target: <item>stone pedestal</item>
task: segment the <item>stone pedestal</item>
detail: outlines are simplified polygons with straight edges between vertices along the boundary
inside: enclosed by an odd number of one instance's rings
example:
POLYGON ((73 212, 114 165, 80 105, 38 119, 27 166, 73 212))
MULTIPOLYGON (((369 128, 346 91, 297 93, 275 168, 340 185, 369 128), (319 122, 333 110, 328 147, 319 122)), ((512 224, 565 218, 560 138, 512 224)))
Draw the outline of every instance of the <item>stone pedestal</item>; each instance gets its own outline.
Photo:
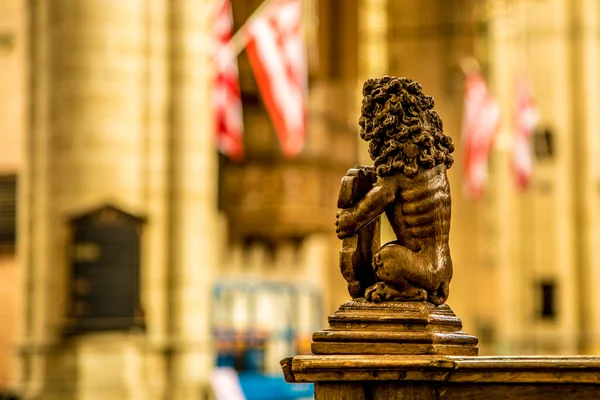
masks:
POLYGON ((436 306, 427 302, 396 302, 374 303, 358 300, 352 300, 343 304, 336 312, 329 316, 330 327, 313 334, 312 352, 316 355, 343 354, 368 355, 477 355, 477 347, 478 339, 461 331, 462 323, 447 304, 436 306))

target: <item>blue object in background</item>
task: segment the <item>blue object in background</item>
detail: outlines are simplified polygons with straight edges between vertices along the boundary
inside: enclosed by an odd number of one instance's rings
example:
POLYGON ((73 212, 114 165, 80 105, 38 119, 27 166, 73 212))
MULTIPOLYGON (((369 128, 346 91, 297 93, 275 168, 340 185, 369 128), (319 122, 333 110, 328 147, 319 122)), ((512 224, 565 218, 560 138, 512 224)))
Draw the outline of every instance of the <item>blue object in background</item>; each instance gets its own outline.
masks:
POLYGON ((261 373, 264 369, 264 349, 260 348, 249 348, 246 352, 246 370, 250 372, 256 372, 261 373))
POLYGON ((301 294, 311 302, 301 306, 310 308, 311 326, 303 328, 305 332, 315 331, 321 324, 321 297, 319 291, 309 286, 304 285, 269 282, 219 282, 214 289, 212 323, 217 355, 216 360, 216 367, 233 367, 237 372, 240 386, 246 400, 297 400, 314 398, 314 384, 290 384, 284 381, 283 374, 270 375, 263 372, 273 368, 265 368, 265 347, 270 343, 278 343, 280 351, 279 358, 298 353, 298 329, 300 325, 299 312, 301 305, 299 299, 301 294), (273 297, 272 301, 285 304, 281 314, 273 315, 281 324, 266 330, 258 324, 258 316, 257 299, 260 294, 269 294, 273 297), (234 319, 233 298, 235 294, 247 300, 246 314, 247 325, 241 330, 236 328, 234 319))
POLYGON ((314 388, 313 384, 296 383, 292 384, 285 382, 282 375, 271 376, 252 372, 239 372, 238 376, 242 390, 247 400, 289 400, 310 399, 314 398, 314 388))
POLYGON ((229 367, 233 368, 235 364, 235 357, 233 354, 229 353, 219 353, 217 354, 216 365, 218 367, 229 367))

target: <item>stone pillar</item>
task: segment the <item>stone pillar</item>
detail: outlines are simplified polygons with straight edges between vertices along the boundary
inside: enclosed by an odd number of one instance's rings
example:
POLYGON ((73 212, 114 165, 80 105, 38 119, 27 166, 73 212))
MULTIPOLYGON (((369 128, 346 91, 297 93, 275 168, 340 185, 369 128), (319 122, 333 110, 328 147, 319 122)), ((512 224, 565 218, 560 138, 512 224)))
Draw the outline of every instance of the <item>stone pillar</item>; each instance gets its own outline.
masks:
MULTIPOLYGON (((362 87, 365 80, 372 77, 378 77, 389 74, 389 63, 388 42, 389 38, 388 27, 388 0, 358 0, 358 45, 357 54, 361 55, 357 57, 358 63, 358 83, 356 95, 357 113, 356 111, 357 121, 360 114, 360 110, 362 95, 362 87)), ((372 164, 367 152, 368 146, 365 142, 358 138, 360 144, 358 153, 360 162, 366 165, 372 164)))
POLYGON ((490 176, 486 196, 494 196, 498 198, 494 203, 494 220, 498 222, 495 244, 500 250, 495 254, 496 264, 499 271, 497 284, 501 288, 497 292, 500 299, 496 323, 499 346, 496 350, 502 354, 513 354, 523 333, 519 304, 523 303, 521 275, 519 271, 518 254, 515 248, 519 243, 520 231, 518 227, 519 215, 514 204, 515 198, 509 194, 515 192, 512 178, 510 142, 512 138, 511 122, 514 101, 512 96, 513 68, 515 62, 513 46, 515 42, 514 35, 515 23, 513 15, 508 7, 495 9, 489 26, 490 52, 484 55, 489 59, 488 83, 491 93, 498 102, 502 111, 502 117, 494 152, 494 158, 490 163, 490 176))
POLYGON ((360 0, 358 6, 359 23, 358 30, 359 34, 358 53, 362 56, 358 58, 359 62, 359 72, 360 88, 362 91, 362 84, 364 80, 369 77, 375 77, 388 73, 389 62, 388 45, 389 34, 388 31, 388 0, 360 0))
MULTIPOLYGON (((26 75, 25 63, 27 47, 27 20, 25 2, 21 0, 12 0, 0 4, 0 71, 0 139, 0 175, 16 175, 18 181, 23 162, 23 139, 26 123, 26 108, 27 100, 25 95, 26 75)), ((3 325, 0 331, 0 385, 5 389, 14 389, 18 382, 17 365, 18 356, 14 350, 14 342, 19 340, 20 294, 21 270, 18 257, 13 246, 2 243, 0 247, 0 316, 3 325)))
POLYGON ((117 389, 120 399, 134 398, 134 393, 142 394, 140 374, 129 380, 123 378, 130 367, 120 361, 124 351, 140 354, 139 341, 126 334, 115 334, 107 347, 103 347, 102 335, 91 334, 67 345, 61 335, 68 304, 68 269, 67 250, 69 241, 66 220, 72 214, 104 202, 111 202, 128 209, 138 211, 143 209, 143 155, 144 41, 144 0, 99 2, 91 1, 55 0, 30 2, 30 87, 31 105, 30 132, 26 142, 27 151, 22 185, 19 245, 23 258, 24 278, 24 297, 22 378, 25 397, 41 396, 45 398, 102 398, 104 391, 98 387, 117 389), (104 357, 97 358, 82 349, 95 342, 95 351, 104 357), (134 345, 127 349, 111 345, 120 340, 134 345), (85 365, 95 361, 94 373, 84 373, 85 365), (68 368, 58 360, 71 359, 68 368))
MULTIPOLYGON (((362 87, 366 79, 380 77, 384 75, 391 75, 389 69, 389 30, 388 17, 389 13, 388 0, 358 0, 358 46, 357 51, 358 71, 358 79, 356 95, 356 122, 360 116, 362 93, 362 87)), ((358 136, 359 145, 358 150, 358 158, 361 165, 373 165, 368 153, 368 144, 358 136)), ((382 216, 381 225, 382 244, 395 239, 392 229, 386 216, 382 216)))
POLYGON ((144 0, 145 10, 145 45, 146 55, 144 75, 140 76, 143 87, 145 99, 142 121, 145 125, 143 143, 144 161, 143 192, 144 212, 148 219, 143 231, 142 246, 141 302, 146 316, 146 336, 147 344, 145 358, 146 385, 148 398, 164 397, 168 382, 167 372, 167 356, 170 352, 168 324, 169 312, 168 302, 169 290, 169 222, 169 166, 168 147, 170 130, 169 107, 169 57, 169 35, 168 22, 169 0, 144 0))
POLYGON ((209 311, 212 275, 216 268, 219 241, 217 236, 218 226, 216 217, 217 205, 217 162, 213 136, 209 93, 210 69, 208 32, 211 20, 213 2, 206 0, 172 0, 170 4, 170 80, 171 92, 170 117, 172 124, 169 151, 170 170, 169 181, 170 221, 169 230, 169 312, 168 328, 172 346, 172 354, 169 365, 169 397, 175 399, 194 399, 201 398, 212 361, 209 311))
POLYGON ((208 64, 205 39, 211 2, 137 0, 133 2, 105 1, 31 1, 31 132, 26 142, 27 156, 20 196, 24 205, 20 220, 20 247, 25 269, 23 333, 22 381, 26 397, 42 394, 47 398, 95 398, 109 390, 118 390, 119 398, 148 397, 162 393, 164 369, 172 398, 199 398, 212 361, 209 346, 208 301, 217 245, 213 227, 216 214, 216 166, 208 102, 208 64), (67 307, 66 217, 71 213, 108 201, 147 215, 150 222, 144 234, 142 257, 142 296, 148 323, 148 366, 142 362, 141 339, 127 334, 89 335, 67 344, 61 339, 61 328, 67 307), (144 394, 141 370, 147 367, 152 389, 144 394), (87 373, 86 365, 93 365, 96 373, 87 373), (162 361, 162 354, 171 355, 162 361))
MULTIPOLYGON (((578 269, 579 299, 581 340, 579 344, 579 351, 588 354, 596 354, 600 349, 600 312, 596 306, 600 300, 598 288, 600 281, 600 200, 597 195, 600 182, 600 139, 598 132, 600 125, 600 116, 597 111, 600 100, 600 39, 596 33, 600 26, 600 7, 597 1, 579 0, 568 4, 573 8, 568 31, 572 38, 573 43, 571 72, 573 93, 571 106, 572 114, 572 163, 571 176, 573 181, 575 230, 578 236, 573 250, 576 255, 576 265, 578 269)), ((563 107, 569 103, 564 102, 563 107)))

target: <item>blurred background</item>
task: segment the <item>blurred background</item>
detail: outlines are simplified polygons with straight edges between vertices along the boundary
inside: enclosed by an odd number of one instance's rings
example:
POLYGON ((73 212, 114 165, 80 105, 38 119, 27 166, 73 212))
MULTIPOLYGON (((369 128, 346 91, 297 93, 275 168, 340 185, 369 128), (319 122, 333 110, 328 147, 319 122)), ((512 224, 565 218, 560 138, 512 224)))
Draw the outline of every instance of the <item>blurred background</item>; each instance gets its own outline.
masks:
POLYGON ((0 397, 35 399, 243 399, 289 399, 311 397, 310 385, 285 385, 278 366, 280 358, 310 351, 310 333, 326 326, 326 316, 350 297, 336 262, 341 245, 333 229, 340 178, 357 163, 370 164, 366 147, 358 135, 362 83, 366 78, 387 75, 405 76, 421 82, 424 92, 434 97, 446 131, 456 142, 455 165, 449 171, 454 205, 450 241, 455 270, 448 303, 463 321, 465 331, 480 338, 480 355, 537 354, 600 354, 600 134, 600 3, 594 0, 266 0, 0 0, 0 393, 0 397), (306 114, 306 122, 286 131, 281 109, 306 114), (277 20, 275 2, 299 9, 277 20), (266 40, 257 24, 268 19, 274 30, 266 40), (468 89, 471 77, 484 85, 474 98, 468 89), (269 39, 289 50, 278 53, 265 46, 269 39), (471 192, 474 162, 481 190, 471 192))

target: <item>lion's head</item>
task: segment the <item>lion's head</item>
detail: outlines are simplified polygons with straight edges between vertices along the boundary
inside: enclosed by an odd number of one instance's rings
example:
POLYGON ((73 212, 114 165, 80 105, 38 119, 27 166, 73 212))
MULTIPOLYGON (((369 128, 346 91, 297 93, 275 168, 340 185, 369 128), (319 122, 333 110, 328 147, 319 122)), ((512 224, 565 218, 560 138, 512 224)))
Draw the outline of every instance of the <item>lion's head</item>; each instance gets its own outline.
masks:
POLYGON ((424 95, 420 84, 410 79, 385 76, 379 79, 369 79, 364 83, 361 116, 359 120, 361 138, 369 142, 369 151, 378 175, 383 176, 401 173, 410 178, 414 177, 420 168, 429 169, 444 163, 449 169, 454 161, 451 155, 454 149, 451 138, 443 133, 443 123, 437 112, 433 110, 434 102, 433 97, 424 95))

